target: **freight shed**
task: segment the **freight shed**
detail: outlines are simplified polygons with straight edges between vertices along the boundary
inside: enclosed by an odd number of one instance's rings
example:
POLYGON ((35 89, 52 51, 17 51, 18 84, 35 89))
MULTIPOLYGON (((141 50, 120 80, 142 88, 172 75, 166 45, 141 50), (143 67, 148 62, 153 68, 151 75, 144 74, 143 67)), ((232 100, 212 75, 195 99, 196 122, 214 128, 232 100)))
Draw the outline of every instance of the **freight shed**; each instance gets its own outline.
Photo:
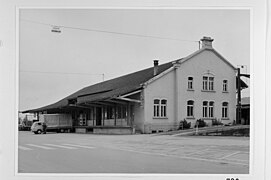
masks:
MULTIPOLYGON (((72 123, 76 133, 85 133, 89 132, 105 134, 131 134, 136 132, 147 133, 176 130, 182 120, 189 121, 193 128, 198 119, 202 119, 211 127, 212 121, 216 120, 226 124, 233 123, 236 119, 236 81, 237 69, 211 46, 213 40, 209 37, 203 37, 202 42, 202 48, 187 57, 159 65, 158 60, 154 60, 154 66, 150 68, 139 71, 103 82, 86 87, 53 104, 36 109, 29 110, 24 112, 29 112, 43 114, 70 114, 72 118, 72 123)), ((248 86, 241 80, 241 84, 242 90, 248 86)))

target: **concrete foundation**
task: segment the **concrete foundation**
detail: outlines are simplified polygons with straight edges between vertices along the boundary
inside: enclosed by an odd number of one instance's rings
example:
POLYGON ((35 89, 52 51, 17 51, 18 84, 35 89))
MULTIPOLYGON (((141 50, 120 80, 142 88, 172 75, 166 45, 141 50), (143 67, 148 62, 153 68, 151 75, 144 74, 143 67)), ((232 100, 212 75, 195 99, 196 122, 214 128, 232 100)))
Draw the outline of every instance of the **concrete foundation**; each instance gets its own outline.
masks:
POLYGON ((134 134, 134 132, 133 128, 129 127, 97 127, 93 128, 93 133, 96 134, 134 134))

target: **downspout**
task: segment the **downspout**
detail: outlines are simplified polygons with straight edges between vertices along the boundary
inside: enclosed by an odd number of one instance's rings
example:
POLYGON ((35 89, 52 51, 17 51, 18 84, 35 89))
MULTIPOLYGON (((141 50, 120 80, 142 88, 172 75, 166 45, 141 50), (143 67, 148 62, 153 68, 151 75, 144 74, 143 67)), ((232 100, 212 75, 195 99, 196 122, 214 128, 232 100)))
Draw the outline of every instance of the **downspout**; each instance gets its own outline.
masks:
POLYGON ((179 113, 179 99, 180 101, 179 92, 180 85, 179 78, 179 73, 178 69, 180 66, 180 64, 176 62, 173 62, 174 72, 174 101, 175 99, 174 104, 174 129, 176 130, 178 129, 179 113))

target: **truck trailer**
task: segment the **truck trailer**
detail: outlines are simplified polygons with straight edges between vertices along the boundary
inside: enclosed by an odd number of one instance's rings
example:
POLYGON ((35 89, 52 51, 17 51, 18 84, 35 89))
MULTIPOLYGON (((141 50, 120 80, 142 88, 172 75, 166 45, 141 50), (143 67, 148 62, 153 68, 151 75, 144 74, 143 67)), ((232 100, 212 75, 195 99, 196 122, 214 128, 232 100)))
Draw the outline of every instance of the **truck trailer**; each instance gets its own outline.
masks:
POLYGON ((73 128, 72 123, 72 116, 69 114, 40 114, 39 117, 39 122, 46 123, 47 127, 47 131, 64 132, 71 132, 73 128))

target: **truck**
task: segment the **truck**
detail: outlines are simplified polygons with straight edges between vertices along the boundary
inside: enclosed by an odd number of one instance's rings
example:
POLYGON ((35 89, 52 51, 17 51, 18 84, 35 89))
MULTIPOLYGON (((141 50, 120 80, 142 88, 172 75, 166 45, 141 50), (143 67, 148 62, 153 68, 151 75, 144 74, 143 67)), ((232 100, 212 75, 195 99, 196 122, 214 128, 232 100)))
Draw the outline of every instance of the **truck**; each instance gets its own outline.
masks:
MULTIPOLYGON (((72 123, 72 116, 69 114, 40 114, 39 117, 39 122, 41 123, 45 123, 47 127, 46 131, 64 132, 71 132, 73 128, 72 123)), ((35 129, 33 126, 32 131, 35 133, 42 132, 42 126, 35 126, 35 129)))
POLYGON ((30 129, 33 123, 33 121, 25 120, 24 120, 19 124, 18 129, 19 127, 19 131, 30 131, 30 129))

